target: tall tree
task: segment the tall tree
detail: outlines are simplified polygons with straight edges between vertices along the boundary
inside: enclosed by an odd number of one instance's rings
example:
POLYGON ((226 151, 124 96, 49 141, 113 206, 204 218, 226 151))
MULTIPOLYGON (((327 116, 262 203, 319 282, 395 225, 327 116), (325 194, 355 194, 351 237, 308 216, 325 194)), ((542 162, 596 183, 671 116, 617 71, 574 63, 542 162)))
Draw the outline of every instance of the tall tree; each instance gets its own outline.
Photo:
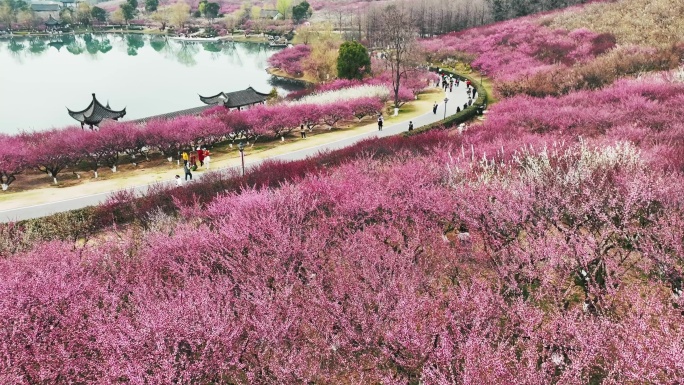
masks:
POLYGON ((159 4, 159 0, 145 0, 145 11, 149 13, 155 12, 158 8, 159 4))
POLYGON ((106 21, 107 13, 105 9, 95 6, 91 9, 91 16, 96 20, 100 22, 102 22, 106 21))
POLYGON ((310 13, 310 4, 306 1, 304 1, 299 4, 293 7, 292 10, 292 17, 294 21, 298 23, 305 19, 309 17, 310 13))
POLYGON ((276 8, 278 12, 282 14, 284 19, 286 19, 290 17, 292 12, 292 0, 277 0, 276 4, 276 8))
POLYGON ((76 14, 76 20, 80 23, 85 26, 89 26, 92 22, 92 17, 91 11, 92 12, 91 6, 87 3, 83 2, 77 5, 76 14))
POLYGON ((416 48, 415 43, 417 32, 414 27, 408 9, 402 4, 390 4, 384 8, 379 17, 381 28, 378 32, 378 43, 383 49, 383 55, 391 71, 392 77, 392 84, 394 100, 394 107, 397 108, 401 105, 399 94, 402 77, 406 77, 407 70, 411 67, 410 56, 416 48))
POLYGON ((349 41, 342 44, 339 50, 339 55, 337 61, 337 65, 338 77, 349 79, 362 79, 365 74, 370 73, 371 67, 370 57, 366 48, 358 42, 354 41, 349 41))
POLYGON ((125 3, 120 6, 121 14, 125 23, 127 23, 134 18, 136 13, 136 9, 128 2, 126 3, 125 3))
POLYGON ((217 17, 220 11, 220 7, 219 3, 211 2, 206 4, 204 11, 204 16, 213 21, 213 19, 217 17))
POLYGON ((190 16, 190 6, 184 1, 180 1, 168 7, 170 12, 169 19, 170 24, 175 26, 179 28, 183 28, 185 24, 188 20, 190 16))
POLYGON ((507 7, 506 0, 489 0, 490 2, 491 8, 493 15, 495 21, 504 21, 507 17, 507 7))
POLYGON ((171 11, 170 6, 164 6, 156 10, 150 17, 152 20, 161 24, 160 30, 165 30, 167 25, 170 21, 171 15, 171 11))

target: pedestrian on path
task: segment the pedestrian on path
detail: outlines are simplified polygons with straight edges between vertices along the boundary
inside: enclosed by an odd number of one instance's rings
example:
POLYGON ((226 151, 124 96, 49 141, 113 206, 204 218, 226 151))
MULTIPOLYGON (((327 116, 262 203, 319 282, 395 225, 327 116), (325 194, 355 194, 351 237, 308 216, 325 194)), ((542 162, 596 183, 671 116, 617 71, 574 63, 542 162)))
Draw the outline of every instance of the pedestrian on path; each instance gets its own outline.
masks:
POLYGON ((412 131, 414 128, 413 122, 411 121, 409 122, 408 131, 412 131))
POLYGON ((210 166, 210 162, 211 160, 209 151, 205 149, 204 152, 204 163, 206 170, 209 170, 210 166))
POLYGON ((189 176, 189 178, 192 182, 192 173, 190 168, 188 164, 187 163, 184 167, 185 177, 185 181, 187 181, 189 176))
POLYGON ((182 154, 182 157, 184 165, 187 165, 189 158, 188 154, 185 150, 182 154))
POLYGON ((383 118, 381 114, 378 118, 378 127, 379 131, 382 131, 383 125, 383 118))
POLYGON ((433 107, 433 114, 436 114, 437 112, 438 105, 437 102, 434 102, 433 107))
POLYGON ((301 137, 302 139, 306 139, 306 131, 304 125, 305 124, 301 124, 300 129, 301 137))
POLYGON ((200 163, 200 166, 203 166, 204 164, 204 151, 202 148, 198 147, 197 150, 197 157, 200 163))
POLYGON ((175 180, 177 188, 178 187, 182 187, 183 182, 180 176, 181 175, 175 175, 175 180))

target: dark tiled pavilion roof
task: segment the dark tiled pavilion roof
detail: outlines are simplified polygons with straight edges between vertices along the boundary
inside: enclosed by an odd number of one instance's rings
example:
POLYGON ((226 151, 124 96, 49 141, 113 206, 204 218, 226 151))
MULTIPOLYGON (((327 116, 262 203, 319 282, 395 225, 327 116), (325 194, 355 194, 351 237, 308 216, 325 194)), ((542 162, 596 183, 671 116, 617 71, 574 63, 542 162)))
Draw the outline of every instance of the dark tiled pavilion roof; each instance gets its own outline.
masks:
POLYGON ((248 87, 247 89, 239 91, 227 93, 221 92, 216 95, 208 97, 200 96, 200 100, 206 104, 211 105, 223 104, 226 108, 234 108, 260 103, 265 101, 269 94, 258 92, 251 87, 248 87))
POLYGON ((126 115, 126 109, 118 111, 113 110, 108 107, 102 105, 96 98, 95 93, 91 95, 93 99, 86 109, 79 111, 73 111, 67 108, 69 115, 76 120, 80 122, 82 126, 86 124, 90 126, 98 125, 103 119, 112 119, 116 120, 126 115))
POLYGON ((60 23, 58 20, 54 19, 52 15, 50 14, 48 19, 45 21, 45 25, 49 26, 53 26, 61 24, 60 23))

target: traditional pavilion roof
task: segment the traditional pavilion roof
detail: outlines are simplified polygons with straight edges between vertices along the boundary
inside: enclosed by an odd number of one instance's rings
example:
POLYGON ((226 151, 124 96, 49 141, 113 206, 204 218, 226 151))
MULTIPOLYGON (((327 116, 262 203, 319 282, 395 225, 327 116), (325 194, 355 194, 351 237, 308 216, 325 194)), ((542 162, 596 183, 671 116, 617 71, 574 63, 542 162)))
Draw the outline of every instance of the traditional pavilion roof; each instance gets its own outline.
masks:
POLYGON ((76 120, 80 122, 82 126, 86 124, 91 126, 95 125, 99 125, 100 122, 105 119, 112 119, 116 120, 126 115, 126 109, 118 111, 113 110, 107 106, 102 105, 96 98, 95 93, 92 93, 92 100, 88 107, 81 111, 73 111, 67 108, 69 115, 76 120))
POLYGON ((45 22, 46 25, 48 26, 52 26, 59 25, 60 23, 59 21, 53 18, 51 14, 50 14, 48 18, 45 22))
POLYGON ((217 95, 206 97, 200 95, 200 100, 206 104, 213 105, 221 104, 228 108, 235 108, 258 103, 264 102, 270 94, 265 93, 261 93, 255 90, 251 87, 246 88, 248 89, 227 93, 221 92, 217 95))

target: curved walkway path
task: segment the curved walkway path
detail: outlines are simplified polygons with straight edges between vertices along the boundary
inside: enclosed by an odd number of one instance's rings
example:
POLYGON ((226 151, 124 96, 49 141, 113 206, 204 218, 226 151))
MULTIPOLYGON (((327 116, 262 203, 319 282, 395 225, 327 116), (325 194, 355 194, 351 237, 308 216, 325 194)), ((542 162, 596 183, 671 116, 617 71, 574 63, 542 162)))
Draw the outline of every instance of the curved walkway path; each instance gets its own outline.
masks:
MULTIPOLYGON (((56 213, 77 209, 102 203, 114 192, 119 190, 113 190, 56 201, 0 211, 0 223, 36 218, 56 213)), ((374 131, 358 134, 334 141, 285 153, 267 158, 250 161, 249 154, 245 153, 245 167, 249 168, 258 165, 266 160, 280 160, 285 161, 298 160, 315 155, 322 151, 337 150, 354 144, 364 139, 396 135, 406 131, 408 127, 408 119, 400 122, 385 126, 382 131, 374 131)), ((458 106, 462 107, 467 101, 468 97, 465 91, 466 88, 462 82, 459 87, 454 87, 453 92, 447 92, 446 95, 449 99, 446 112, 446 116, 455 114, 458 106)), ((423 126, 442 120, 444 116, 444 101, 439 104, 437 114, 429 112, 411 119, 416 129, 423 126)), ((135 186, 129 186, 124 189, 134 190, 138 194, 144 194, 152 184, 144 184, 135 186)), ((233 168, 238 169, 239 165, 213 169, 216 170, 233 168)), ((203 174, 195 174, 195 180, 200 180, 203 174)))

